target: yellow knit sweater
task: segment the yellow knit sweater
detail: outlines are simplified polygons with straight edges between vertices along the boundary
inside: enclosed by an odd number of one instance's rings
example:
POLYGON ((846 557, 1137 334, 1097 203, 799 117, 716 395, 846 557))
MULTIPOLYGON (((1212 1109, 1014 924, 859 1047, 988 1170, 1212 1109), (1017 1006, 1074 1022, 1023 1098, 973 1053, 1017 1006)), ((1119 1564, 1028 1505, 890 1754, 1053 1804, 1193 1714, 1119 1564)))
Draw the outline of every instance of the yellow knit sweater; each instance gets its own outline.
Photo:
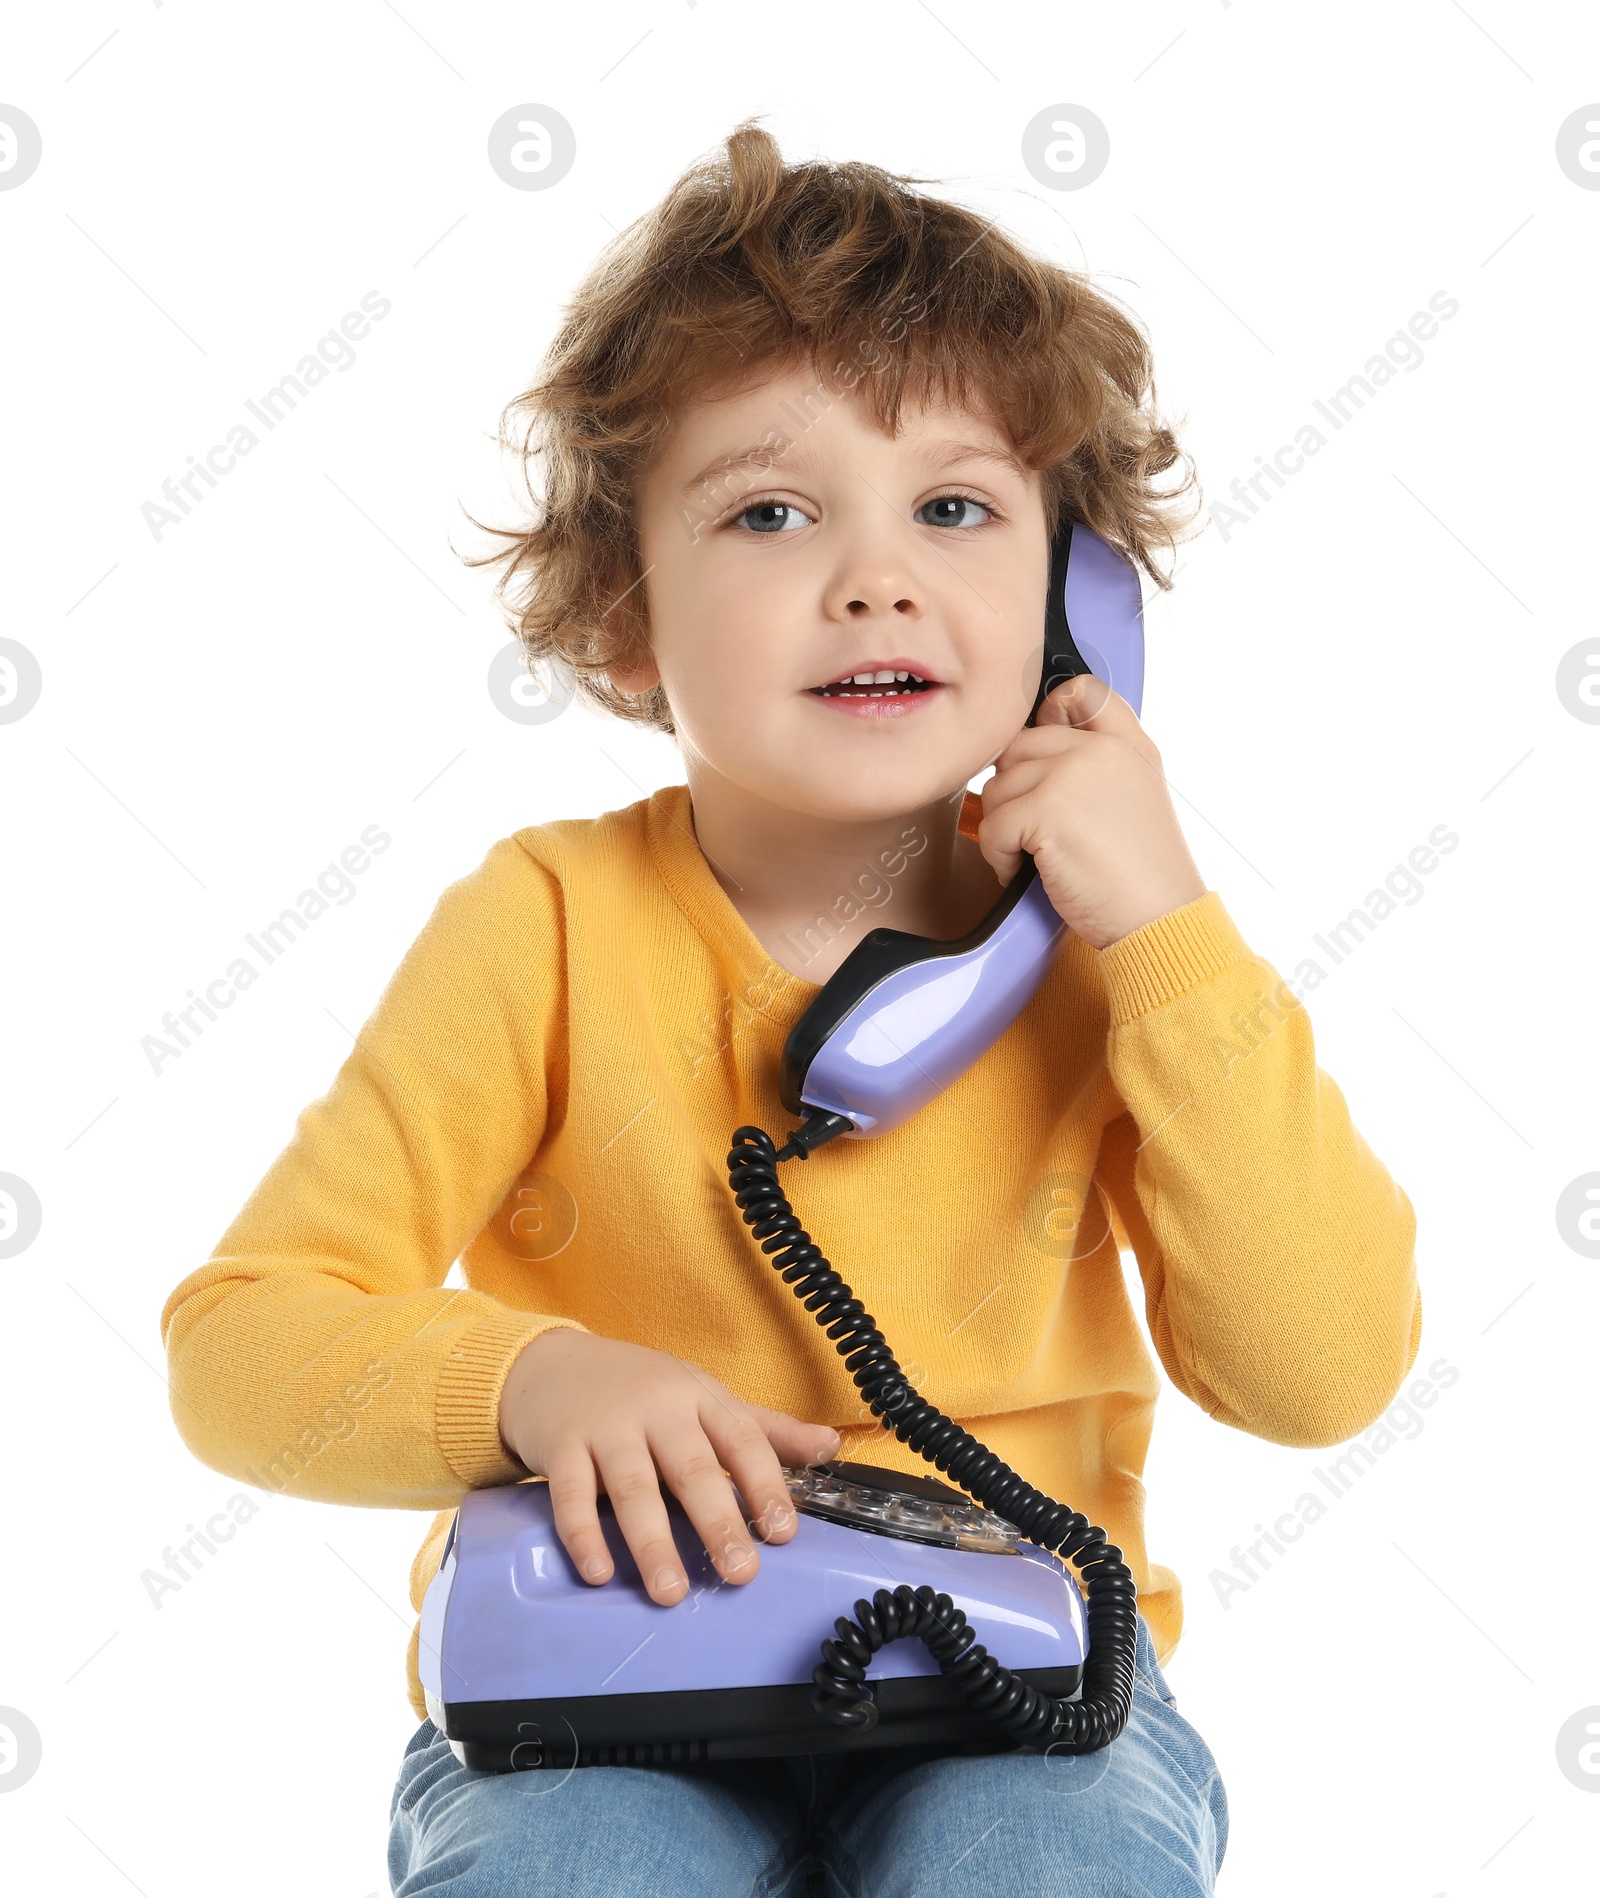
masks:
MULTIPOLYGON (((175 1287, 161 1313, 176 1427, 201 1462, 254 1486, 344 1504, 437 1511, 410 1574, 414 1608, 437 1566, 451 1511, 465 1490, 527 1478, 498 1438, 498 1393, 520 1348, 551 1325, 575 1325, 694 1360, 743 1397, 841 1430, 844 1456, 926 1472, 917 1454, 871 1423, 840 1359, 747 1231, 726 1181, 730 1133, 750 1122, 781 1138, 794 1121, 777 1097, 781 1048, 817 987, 770 960, 700 854, 687 786, 675 785, 620 811, 520 830, 444 892, 342 1065, 204 1264, 175 1287), (459 1255, 468 1287, 443 1286, 459 1255)), ((1097 953, 1073 934, 1019 1020, 971 1070, 899 1130, 837 1142, 783 1172, 797 1215, 873 1315, 916 1386, 1034 1484, 1104 1527, 1130 1563, 1163 1662, 1182 1628, 1178 1578, 1146 1556, 1141 1475, 1160 1383, 1126 1289, 1119 1244, 1136 1255, 1150 1340, 1175 1386, 1216 1420, 1286 1446, 1326 1446, 1358 1433, 1386 1409, 1417 1354, 1421 1321, 1411 1204, 1354 1129, 1338 1087, 1317 1068, 1309 1017, 1209 893, 1097 953)), ((415 1628, 407 1655, 410 1702, 423 1718, 415 1628)))

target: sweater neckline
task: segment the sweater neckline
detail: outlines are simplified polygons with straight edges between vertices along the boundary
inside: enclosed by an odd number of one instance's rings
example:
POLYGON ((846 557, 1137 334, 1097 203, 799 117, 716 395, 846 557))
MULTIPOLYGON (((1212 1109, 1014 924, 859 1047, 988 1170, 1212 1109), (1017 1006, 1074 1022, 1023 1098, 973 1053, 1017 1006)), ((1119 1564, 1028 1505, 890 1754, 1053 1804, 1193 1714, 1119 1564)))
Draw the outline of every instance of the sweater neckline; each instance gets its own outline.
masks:
POLYGON ((787 1029, 822 988, 780 965, 754 934, 714 874, 700 846, 694 828, 691 796, 686 782, 659 787, 646 801, 646 837, 653 859, 667 889, 693 929, 735 970, 743 1003, 787 1029))
MULTIPOLYGON (((645 828, 648 845, 663 882, 690 924, 735 970, 746 1005, 788 1029, 822 988, 780 965, 756 937, 716 877, 699 844, 694 827, 691 796, 687 782, 659 787, 645 802, 645 828)), ((981 798, 969 790, 964 798, 958 828, 975 842, 982 815, 981 798)))

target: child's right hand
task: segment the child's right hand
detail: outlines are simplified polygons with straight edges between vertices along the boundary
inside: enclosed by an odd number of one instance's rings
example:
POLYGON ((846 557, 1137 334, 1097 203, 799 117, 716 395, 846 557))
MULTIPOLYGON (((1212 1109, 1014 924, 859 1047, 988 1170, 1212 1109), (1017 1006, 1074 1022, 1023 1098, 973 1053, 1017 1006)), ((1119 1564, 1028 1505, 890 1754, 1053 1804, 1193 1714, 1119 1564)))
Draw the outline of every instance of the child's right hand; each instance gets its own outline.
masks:
POLYGON ((678 1498, 724 1580, 743 1584, 756 1574, 760 1564, 726 1468, 746 1500, 764 1540, 784 1543, 798 1524, 781 1469, 827 1460, 840 1449, 837 1432, 736 1398, 710 1373, 660 1351, 559 1326, 543 1333, 522 1349, 506 1377, 498 1411, 504 1446, 532 1472, 548 1478, 556 1531, 580 1574, 597 1586, 609 1579, 614 1569, 596 1510, 597 1489, 605 1492, 650 1597, 663 1606, 683 1600, 689 1589, 659 1486, 661 1477, 678 1498))

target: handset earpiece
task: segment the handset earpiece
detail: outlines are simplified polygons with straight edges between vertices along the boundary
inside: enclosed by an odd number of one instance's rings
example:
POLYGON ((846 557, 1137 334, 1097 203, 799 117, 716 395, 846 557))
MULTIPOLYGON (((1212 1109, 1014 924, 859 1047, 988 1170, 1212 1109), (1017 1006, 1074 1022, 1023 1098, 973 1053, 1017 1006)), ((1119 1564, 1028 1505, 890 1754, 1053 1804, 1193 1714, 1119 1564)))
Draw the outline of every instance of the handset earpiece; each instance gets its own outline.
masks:
POLYGON ((1142 599, 1138 573, 1131 563, 1089 528, 1067 520, 1052 540, 1049 580, 1046 593, 1044 650, 1038 691, 1027 724, 1032 726, 1047 694, 1070 678, 1092 672, 1128 702, 1137 716, 1141 712, 1144 669, 1142 599))
MULTIPOLYGON (((807 1121, 790 1135, 789 1147, 804 1155, 837 1135, 868 1136, 897 1128, 969 1068, 1018 1016, 1046 976, 1065 926, 1047 899, 1031 858, 1025 854, 1017 873, 980 925, 963 937, 944 942, 887 928, 873 929, 857 944, 797 1022, 785 1045, 780 1083, 783 1105, 807 1121)), ((1052 539, 1040 681, 1027 724, 1032 725, 1047 694, 1065 680, 1091 671, 1140 711, 1144 668, 1142 605, 1138 574, 1128 561, 1083 524, 1066 521, 1052 539)))

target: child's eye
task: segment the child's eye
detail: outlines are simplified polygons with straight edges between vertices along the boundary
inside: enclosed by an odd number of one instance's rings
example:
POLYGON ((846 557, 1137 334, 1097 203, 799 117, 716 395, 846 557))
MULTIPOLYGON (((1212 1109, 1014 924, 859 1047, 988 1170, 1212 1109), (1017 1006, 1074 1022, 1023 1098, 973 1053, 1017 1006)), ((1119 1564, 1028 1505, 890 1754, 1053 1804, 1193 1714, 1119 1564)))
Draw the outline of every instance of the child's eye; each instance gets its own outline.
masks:
POLYGON ((808 523, 808 518, 792 504, 769 500, 751 504, 736 517, 737 522, 757 533, 770 534, 780 533, 808 523))
MULTIPOLYGON (((971 527, 985 524, 993 518, 993 510, 969 495, 952 494, 934 498, 917 510, 915 518, 923 524, 951 528, 971 527)), ((795 504, 768 498, 750 504, 735 517, 735 524, 759 534, 777 535, 811 523, 810 518, 795 504)))
POLYGON ((924 524, 947 527, 964 527, 981 525, 991 517, 991 510, 971 497, 955 494, 934 498, 918 510, 915 518, 924 524), (973 518, 973 510, 982 516, 981 520, 973 518))

